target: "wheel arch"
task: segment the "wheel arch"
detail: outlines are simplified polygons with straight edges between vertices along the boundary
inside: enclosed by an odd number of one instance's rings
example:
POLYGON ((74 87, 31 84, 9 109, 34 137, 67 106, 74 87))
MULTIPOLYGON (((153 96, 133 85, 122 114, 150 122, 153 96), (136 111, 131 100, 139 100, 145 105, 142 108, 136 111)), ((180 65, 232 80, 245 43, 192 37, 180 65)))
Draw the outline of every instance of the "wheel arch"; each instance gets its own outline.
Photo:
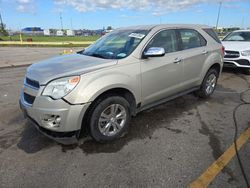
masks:
POLYGON ((222 68, 220 64, 218 63, 214 63, 213 66, 212 64, 208 70, 213 69, 214 69, 218 71, 218 74, 220 74, 222 70, 222 68))
POLYGON ((111 88, 104 91, 98 95, 94 98, 91 104, 86 111, 82 119, 81 132, 85 134, 87 132, 89 132, 89 127, 88 127, 91 114, 93 110, 98 103, 105 98, 112 96, 120 96, 126 99, 131 106, 131 112, 132 116, 135 116, 136 114, 137 104, 136 99, 134 95, 129 89, 121 87, 117 87, 115 88, 111 88))

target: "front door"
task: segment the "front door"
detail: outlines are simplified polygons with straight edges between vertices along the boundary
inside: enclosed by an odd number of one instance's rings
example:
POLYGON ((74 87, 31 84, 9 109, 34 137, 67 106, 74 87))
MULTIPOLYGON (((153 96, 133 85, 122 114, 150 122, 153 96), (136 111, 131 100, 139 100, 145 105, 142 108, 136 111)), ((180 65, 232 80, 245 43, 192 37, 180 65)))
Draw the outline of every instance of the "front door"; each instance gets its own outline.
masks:
POLYGON ((169 30, 163 30, 157 33, 151 40, 148 44, 144 51, 145 51, 151 47, 160 47, 164 48, 166 53, 165 56, 159 57, 150 57, 141 62, 142 89, 142 97, 143 101, 142 105, 146 105, 157 101, 172 95, 182 90, 181 85, 182 78, 183 74, 182 62, 182 58, 179 52, 178 53, 179 46, 178 44, 175 30, 171 29, 169 30))

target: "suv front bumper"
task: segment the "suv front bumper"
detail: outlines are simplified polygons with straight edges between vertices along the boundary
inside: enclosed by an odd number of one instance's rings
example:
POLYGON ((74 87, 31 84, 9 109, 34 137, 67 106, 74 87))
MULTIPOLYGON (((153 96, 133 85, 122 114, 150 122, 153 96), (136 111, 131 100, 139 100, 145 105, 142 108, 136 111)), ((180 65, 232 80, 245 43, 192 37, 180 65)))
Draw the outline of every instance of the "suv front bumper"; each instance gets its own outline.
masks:
POLYGON ((33 122, 40 132, 53 139, 60 143, 69 144, 76 143, 82 126, 82 120, 86 111, 90 104, 91 103, 73 105, 69 104, 62 99, 54 100, 49 97, 41 96, 37 96, 34 101, 32 105, 28 104, 24 99, 22 92, 19 100, 20 106, 24 114, 24 116, 29 118, 33 122))
POLYGON ((245 57, 243 58, 244 57, 240 57, 238 58, 224 58, 224 67, 233 67, 237 68, 235 67, 242 68, 250 68, 250 57, 249 59, 245 57))

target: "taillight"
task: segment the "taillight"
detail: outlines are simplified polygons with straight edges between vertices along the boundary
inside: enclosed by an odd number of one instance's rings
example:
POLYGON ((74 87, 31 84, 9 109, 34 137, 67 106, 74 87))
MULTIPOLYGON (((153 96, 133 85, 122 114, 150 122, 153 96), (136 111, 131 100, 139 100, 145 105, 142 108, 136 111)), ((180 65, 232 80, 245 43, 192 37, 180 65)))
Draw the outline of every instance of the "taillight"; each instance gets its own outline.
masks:
POLYGON ((225 53, 225 48, 226 47, 222 46, 221 51, 222 56, 224 57, 225 53))

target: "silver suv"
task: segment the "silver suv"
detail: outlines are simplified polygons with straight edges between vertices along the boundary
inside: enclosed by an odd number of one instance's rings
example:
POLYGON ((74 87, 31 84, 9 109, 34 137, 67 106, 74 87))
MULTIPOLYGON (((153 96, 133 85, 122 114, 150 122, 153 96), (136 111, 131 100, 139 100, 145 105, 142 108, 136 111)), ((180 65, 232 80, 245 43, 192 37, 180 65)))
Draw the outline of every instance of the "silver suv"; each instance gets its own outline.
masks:
POLYGON ((207 98, 213 93, 223 65, 224 49, 213 30, 207 26, 195 25, 149 25, 145 26, 130 27, 118 29, 104 36, 87 48, 75 54, 61 56, 35 63, 28 67, 20 97, 20 106, 26 116, 33 121, 38 129, 46 135, 64 144, 75 142, 83 133, 88 132, 97 142, 107 142, 119 138, 127 132, 131 116, 135 116, 139 112, 172 99, 194 91, 198 97, 207 98))

